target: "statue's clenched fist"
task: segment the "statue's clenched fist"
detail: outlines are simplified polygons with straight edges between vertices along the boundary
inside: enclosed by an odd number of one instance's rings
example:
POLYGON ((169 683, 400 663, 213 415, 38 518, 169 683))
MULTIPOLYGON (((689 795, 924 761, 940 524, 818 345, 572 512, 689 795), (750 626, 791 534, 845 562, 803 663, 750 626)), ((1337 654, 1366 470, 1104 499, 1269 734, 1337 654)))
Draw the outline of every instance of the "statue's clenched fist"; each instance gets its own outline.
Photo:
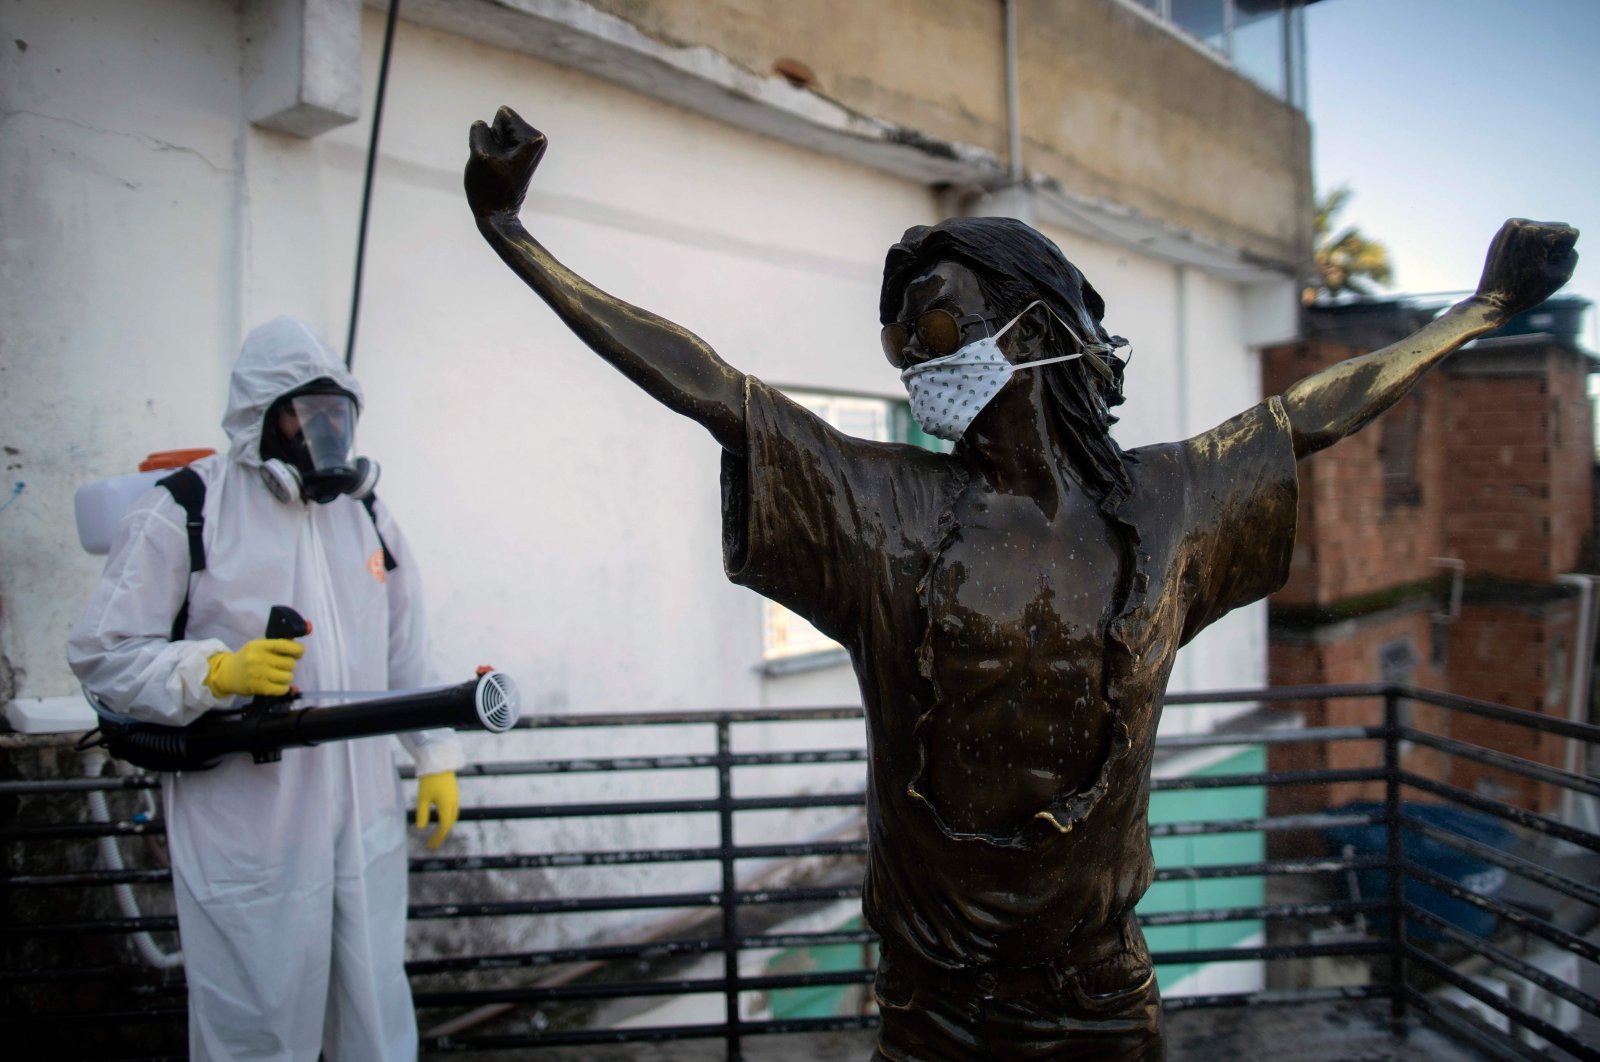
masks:
POLYGON ((1491 304, 1507 318, 1541 303, 1566 283, 1571 276, 1578 259, 1574 246, 1579 231, 1563 223, 1544 223, 1515 218, 1506 221, 1491 244, 1476 296, 1491 304))
POLYGON ((473 122, 469 134, 470 151, 464 174, 464 183, 468 202, 475 216, 482 220, 497 215, 515 215, 520 209, 529 182, 547 146, 546 137, 524 121, 510 108, 502 106, 496 114, 492 126, 481 121, 473 122))

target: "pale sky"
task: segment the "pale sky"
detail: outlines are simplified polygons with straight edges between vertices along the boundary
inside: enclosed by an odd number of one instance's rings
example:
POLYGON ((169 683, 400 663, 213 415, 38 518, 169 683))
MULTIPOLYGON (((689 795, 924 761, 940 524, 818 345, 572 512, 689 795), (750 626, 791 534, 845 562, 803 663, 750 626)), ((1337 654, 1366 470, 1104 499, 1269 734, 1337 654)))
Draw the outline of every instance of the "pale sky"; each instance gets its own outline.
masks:
MULTIPOLYGON (((1318 195, 1339 184, 1348 184, 1354 196, 1339 219, 1388 244, 1396 267, 1396 292, 1421 293, 1474 288, 1489 241, 1505 217, 1564 221, 1581 229, 1578 269, 1565 291, 1600 300, 1600 0, 1323 0, 1307 9, 1309 112, 1313 128, 1313 163, 1318 195)), ((1582 337, 1591 350, 1600 350, 1600 314, 1591 309, 1582 337)))

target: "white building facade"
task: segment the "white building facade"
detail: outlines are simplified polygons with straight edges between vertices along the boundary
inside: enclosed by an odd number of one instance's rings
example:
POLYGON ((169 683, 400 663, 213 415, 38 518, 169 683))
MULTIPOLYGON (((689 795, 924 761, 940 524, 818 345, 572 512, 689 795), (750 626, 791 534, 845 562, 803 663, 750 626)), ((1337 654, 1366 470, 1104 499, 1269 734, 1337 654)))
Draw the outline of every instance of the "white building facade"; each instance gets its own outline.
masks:
MULTIPOLYGON (((460 190, 468 125, 509 103, 551 141, 523 211, 530 232, 596 285, 695 330, 735 366, 796 393, 850 430, 906 438, 903 388, 878 350, 876 308, 883 253, 905 229, 962 210, 1029 213, 1105 295, 1108 328, 1133 342, 1119 438, 1126 447, 1198 433, 1261 399, 1257 348, 1294 334, 1298 231, 1245 233, 1239 203, 1190 203, 1162 212, 1163 193, 1075 159, 1070 114, 1029 77, 1030 13, 1054 33, 1045 5, 1021 2, 1021 186, 1003 144, 971 141, 799 85, 695 38, 694 4, 653 3, 638 22, 581 0, 417 0, 405 3, 393 43, 353 368, 368 393, 359 446, 384 466, 379 492, 404 525, 425 574, 437 655, 455 673, 488 661, 516 676, 532 713, 851 704, 860 701, 849 663, 722 576, 717 446, 701 429, 655 405, 583 347, 483 244, 460 190)), ((303 316, 339 350, 347 330, 358 215, 385 17, 351 0, 19 0, 0 14, 0 379, 4 481, 27 485, 0 517, 0 700, 75 699, 62 645, 102 563, 77 547, 72 496, 81 483, 130 471, 151 450, 227 444, 219 425, 231 362, 247 329, 280 312, 303 316)), ((1165 4, 1088 0, 1067 6, 1085 21, 1220 79, 1227 98, 1249 99, 1285 123, 1270 196, 1217 169, 1218 189, 1288 215, 1309 200, 1303 119, 1292 102, 1298 5, 1284 6, 1281 102, 1230 68, 1228 55, 1185 36, 1165 4)), ((1179 656, 1174 691, 1265 685, 1265 605, 1230 614, 1179 656)), ((1003 109, 1007 73, 1000 30, 1004 3, 969 0, 915 16, 966 41, 989 83, 984 109, 1003 109)), ((906 38, 888 13, 820 2, 800 7, 833 36, 863 35, 907 64, 934 42, 906 38)), ((1094 132, 1096 152, 1134 144, 1158 182, 1182 183, 1178 150, 1140 141, 1163 132, 1128 120, 1094 132)), ((1207 729, 1215 718, 1174 712, 1171 725, 1207 729)), ((554 834, 548 843, 596 847, 594 837, 554 834)), ((1217 1, 1235 29, 1242 9, 1217 1)), ((724 3, 729 18, 761 5, 724 3)), ((956 70, 964 54, 935 52, 956 70)))

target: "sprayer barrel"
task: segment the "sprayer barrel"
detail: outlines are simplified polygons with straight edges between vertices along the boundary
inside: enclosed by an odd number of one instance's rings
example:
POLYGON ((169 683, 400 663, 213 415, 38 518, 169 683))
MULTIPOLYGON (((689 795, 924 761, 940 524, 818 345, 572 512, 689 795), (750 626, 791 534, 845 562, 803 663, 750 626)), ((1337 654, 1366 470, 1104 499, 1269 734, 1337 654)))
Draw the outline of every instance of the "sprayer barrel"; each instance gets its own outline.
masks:
POLYGON ((490 671, 473 680, 441 689, 404 693, 348 705, 306 708, 193 726, 186 730, 191 752, 203 760, 234 752, 259 752, 369 736, 445 727, 503 732, 515 724, 520 708, 515 684, 502 672, 490 671))
POLYGON ((475 680, 440 690, 412 693, 352 704, 301 709, 290 712, 282 724, 270 716, 262 721, 262 734, 277 731, 293 735, 293 744, 311 744, 383 733, 395 733, 440 727, 478 727, 473 695, 477 684, 475 680))

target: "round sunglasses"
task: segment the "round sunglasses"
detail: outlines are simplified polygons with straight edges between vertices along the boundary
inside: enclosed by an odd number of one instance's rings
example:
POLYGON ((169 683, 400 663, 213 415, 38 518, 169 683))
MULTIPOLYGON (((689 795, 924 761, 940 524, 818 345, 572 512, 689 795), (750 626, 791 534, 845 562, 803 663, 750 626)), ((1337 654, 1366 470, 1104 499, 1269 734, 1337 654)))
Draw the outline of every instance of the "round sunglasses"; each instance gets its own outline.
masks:
POLYGON ((928 309, 909 321, 890 322, 881 329, 881 340, 885 356, 891 365, 898 369, 904 369, 910 362, 904 352, 914 334, 922 348, 935 358, 955 353, 962 345, 962 334, 967 325, 980 322, 991 323, 998 319, 992 314, 971 314, 959 317, 946 309, 928 309))

